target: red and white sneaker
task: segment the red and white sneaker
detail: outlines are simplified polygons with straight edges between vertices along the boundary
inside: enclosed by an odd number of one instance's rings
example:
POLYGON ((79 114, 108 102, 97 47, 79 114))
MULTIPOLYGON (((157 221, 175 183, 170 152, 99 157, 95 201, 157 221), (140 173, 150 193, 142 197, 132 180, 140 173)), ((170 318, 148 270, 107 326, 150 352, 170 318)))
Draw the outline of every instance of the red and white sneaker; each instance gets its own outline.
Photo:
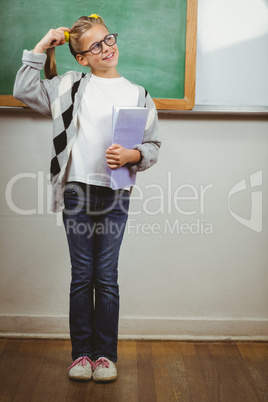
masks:
POLYGON ((99 382, 114 381, 117 377, 117 370, 114 363, 108 359, 104 357, 100 357, 99 359, 95 361, 94 367, 93 376, 94 381, 99 382))
POLYGON ((84 356, 79 358, 74 361, 72 365, 68 368, 69 372, 69 378, 73 380, 82 381, 87 381, 91 379, 92 377, 94 364, 88 357, 84 356))

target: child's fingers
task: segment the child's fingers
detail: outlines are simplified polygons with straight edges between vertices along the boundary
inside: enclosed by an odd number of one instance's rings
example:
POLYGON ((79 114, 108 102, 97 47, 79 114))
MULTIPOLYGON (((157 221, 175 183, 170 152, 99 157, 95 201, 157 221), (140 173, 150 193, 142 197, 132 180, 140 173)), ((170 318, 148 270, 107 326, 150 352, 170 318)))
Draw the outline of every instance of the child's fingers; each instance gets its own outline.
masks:
POLYGON ((107 164, 108 163, 119 163, 120 161, 120 157, 117 155, 106 155, 107 164))
POLYGON ((51 44, 55 44, 53 45, 56 46, 60 44, 65 42, 64 30, 58 29, 57 30, 53 30, 51 33, 51 37, 52 39, 51 44))
POLYGON ((57 29, 70 32, 70 29, 67 27, 60 27, 57 29))
POLYGON ((107 162, 108 167, 111 169, 115 169, 119 167, 119 164, 111 163, 107 162))
POLYGON ((119 144, 112 144, 109 148, 109 150, 112 150, 117 149, 121 147, 119 144))
POLYGON ((45 36, 40 42, 40 44, 45 48, 43 49, 47 49, 51 47, 55 47, 61 45, 65 43, 65 38, 64 33, 67 29, 69 32, 69 28, 65 27, 59 27, 61 28, 54 29, 50 29, 48 33, 45 36))
POLYGON ((124 148, 120 145, 116 144, 112 144, 106 151, 106 155, 116 156, 120 155, 120 154, 124 148))
POLYGON ((110 149, 106 151, 106 157, 109 158, 115 159, 119 157, 119 153, 115 150, 110 150, 110 149))

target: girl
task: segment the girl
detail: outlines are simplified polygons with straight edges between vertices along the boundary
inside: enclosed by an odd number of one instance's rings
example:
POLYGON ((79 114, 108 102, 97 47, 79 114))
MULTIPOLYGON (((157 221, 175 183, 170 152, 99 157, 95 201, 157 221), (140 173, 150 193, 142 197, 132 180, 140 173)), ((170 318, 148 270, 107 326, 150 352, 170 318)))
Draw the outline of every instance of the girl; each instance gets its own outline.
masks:
POLYGON ((110 171, 126 164, 134 172, 145 170, 156 162, 160 143, 157 139, 157 114, 153 101, 145 89, 128 81, 119 75, 116 69, 119 55, 117 44, 117 34, 110 33, 101 17, 93 13, 90 17, 81 17, 70 29, 65 27, 50 30, 31 52, 26 50, 23 54, 23 65, 17 75, 14 88, 14 96, 35 110, 53 118, 53 147, 51 165, 51 179, 53 187, 52 210, 63 211, 63 219, 68 242, 72 269, 72 276, 70 290, 70 312, 69 317, 73 364, 69 368, 69 378, 76 380, 90 380, 92 376, 95 381, 114 381, 118 375, 116 370, 119 308, 119 292, 117 280, 119 251, 127 219, 130 189, 111 190, 110 185, 110 171), (131 149, 126 149, 119 144, 110 144, 113 105, 146 107, 150 110, 142 144, 138 144, 131 149), (55 61, 55 47, 62 45, 68 40, 71 53, 82 66, 87 66, 92 70, 86 74, 73 71, 57 77, 55 61), (46 63, 45 70, 47 79, 40 81, 40 71, 46 63))

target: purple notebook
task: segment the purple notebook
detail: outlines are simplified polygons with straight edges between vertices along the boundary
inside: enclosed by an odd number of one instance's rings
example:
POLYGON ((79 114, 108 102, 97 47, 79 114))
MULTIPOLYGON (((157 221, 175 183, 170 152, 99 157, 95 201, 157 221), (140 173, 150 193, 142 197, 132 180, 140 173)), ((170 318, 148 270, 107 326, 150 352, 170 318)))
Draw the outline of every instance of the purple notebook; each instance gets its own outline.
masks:
MULTIPOLYGON (((113 111, 113 143, 122 145, 124 147, 130 149, 134 146, 142 143, 143 138, 148 116, 149 112, 149 108, 139 107, 134 107, 114 106, 113 111)), ((136 180, 136 174, 131 171, 127 165, 111 170, 111 188, 115 190, 126 187, 133 186, 136 180)))

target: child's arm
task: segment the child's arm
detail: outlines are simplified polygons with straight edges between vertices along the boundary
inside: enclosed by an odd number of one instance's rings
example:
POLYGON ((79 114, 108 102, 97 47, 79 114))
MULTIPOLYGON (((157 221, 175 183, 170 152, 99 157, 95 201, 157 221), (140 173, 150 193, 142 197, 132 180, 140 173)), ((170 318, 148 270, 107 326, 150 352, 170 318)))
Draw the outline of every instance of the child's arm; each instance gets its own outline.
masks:
MULTIPOLYGON (((158 121, 157 112, 153 101, 149 94, 146 92, 145 103, 145 107, 150 109, 142 143, 143 144, 138 144, 131 149, 127 149, 122 146, 114 143, 106 152, 107 164, 111 169, 115 169, 128 163, 132 171, 136 173, 136 172, 145 170, 154 165, 157 161, 159 150, 161 143, 157 138, 158 128, 158 121)), ((145 88, 139 87, 143 94, 145 88)))
POLYGON ((35 47, 33 50, 34 53, 42 53, 46 50, 58 46, 65 44, 65 36, 64 32, 66 31, 70 31, 70 29, 66 27, 61 27, 57 29, 50 29, 49 31, 41 40, 35 47))
POLYGON ((22 59, 23 65, 18 72, 16 78, 13 91, 13 96, 24 103, 32 109, 41 113, 45 115, 51 116, 49 97, 46 90, 44 86, 40 80, 40 72, 43 68, 46 60, 46 54, 35 54, 26 50, 24 50, 22 59))
POLYGON ((23 65, 18 72, 15 81, 13 93, 14 97, 27 105, 32 109, 46 115, 51 116, 49 93, 49 89, 54 87, 52 80, 40 80, 40 72, 44 67, 47 56, 43 53, 49 46, 54 47, 62 44, 64 36, 64 30, 70 30, 67 28, 60 28, 57 30, 50 30, 40 42, 36 46, 32 52, 25 50, 23 53, 23 65))
POLYGON ((158 139, 158 118, 156 109, 153 100, 147 92, 145 107, 150 108, 147 124, 145 130, 143 139, 142 144, 138 144, 132 148, 140 152, 140 160, 135 164, 130 165, 131 170, 134 172, 143 171, 151 167, 157 162, 159 150, 161 143, 158 139))

